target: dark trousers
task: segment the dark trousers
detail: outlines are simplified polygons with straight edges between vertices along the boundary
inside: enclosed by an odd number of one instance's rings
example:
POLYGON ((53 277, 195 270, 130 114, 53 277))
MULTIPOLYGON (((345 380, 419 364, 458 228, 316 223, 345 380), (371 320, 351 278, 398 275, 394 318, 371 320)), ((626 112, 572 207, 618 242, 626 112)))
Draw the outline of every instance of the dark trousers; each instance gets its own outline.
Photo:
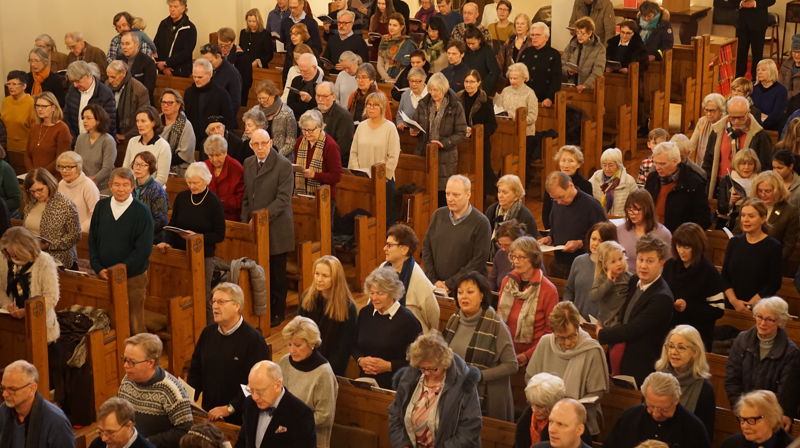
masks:
POLYGON ((391 179, 387 179, 386 184, 386 221, 387 229, 397 222, 399 218, 397 197, 398 193, 396 186, 395 180, 391 179))
POLYGON ((766 28, 755 30, 747 29, 737 26, 736 31, 736 36, 739 40, 738 45, 736 67, 736 77, 744 76, 747 69, 748 55, 748 51, 752 52, 751 75, 752 79, 755 83, 756 77, 756 68, 757 64, 763 57, 763 52, 766 28))
POLYGON ((276 317, 285 318, 286 299, 288 288, 288 282, 286 269, 287 261, 287 253, 270 255, 270 270, 269 274, 270 278, 270 295, 271 317, 276 317))
MULTIPOLYGON (((65 395, 64 383, 64 368, 66 364, 66 360, 63 355, 63 351, 57 340, 47 345, 48 354, 49 378, 50 389, 55 390, 55 398, 56 403, 63 403, 65 395)), ((49 391, 40 391, 45 397, 50 397, 49 391)), ((39 374, 45 374, 43 371, 39 374)))

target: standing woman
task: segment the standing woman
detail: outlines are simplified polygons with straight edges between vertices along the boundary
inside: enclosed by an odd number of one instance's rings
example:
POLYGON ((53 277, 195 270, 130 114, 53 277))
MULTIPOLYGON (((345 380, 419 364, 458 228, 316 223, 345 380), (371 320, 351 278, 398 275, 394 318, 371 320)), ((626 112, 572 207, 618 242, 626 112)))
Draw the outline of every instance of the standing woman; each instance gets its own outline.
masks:
POLYGON ((25 72, 18 70, 13 70, 8 73, 6 85, 9 93, 2 102, 0 109, 0 118, 8 133, 6 149, 10 151, 22 152, 26 149, 30 130, 35 121, 34 106, 34 101, 32 96, 26 92, 29 81, 25 72))
POLYGON ((163 240, 162 231, 168 220, 169 198, 163 185, 157 182, 153 176, 157 171, 157 162, 155 157, 150 151, 143 151, 135 156, 132 163, 129 166, 133 172, 134 177, 136 181, 133 196, 146 205, 149 209, 153 218, 154 240, 153 244, 158 244, 163 240))
POLYGON ((593 195, 600 203, 609 217, 620 217, 625 215, 625 205, 629 194, 637 189, 636 181, 625 169, 621 150, 617 148, 607 148, 602 154, 600 159, 601 169, 596 171, 589 180, 593 189, 593 195))
POLYGON ((395 82, 399 74, 410 62, 410 54, 416 49, 416 45, 413 39, 404 34, 405 30, 405 22, 401 13, 393 13, 389 19, 387 28, 388 33, 381 38, 378 51, 377 69, 382 79, 386 82, 395 82))
POLYGON ((507 324, 513 340, 517 361, 520 366, 526 366, 543 335, 551 333, 549 318, 551 312, 559 300, 559 294, 552 282, 544 276, 542 269, 542 253, 535 238, 528 236, 523 236, 514 241, 510 248, 509 257, 514 266, 513 270, 505 276, 500 292, 498 304, 498 316, 507 324))
POLYGON ((606 241, 617 241, 618 229, 609 221, 604 221, 593 224, 588 233, 586 245, 588 252, 575 258, 571 266, 563 295, 564 301, 572 301, 586 320, 590 314, 597 317, 599 308, 597 302, 591 300, 591 293, 596 271, 598 245, 606 241))
POLYGON ((161 93, 160 104, 161 110, 160 121, 163 126, 163 130, 159 132, 161 136, 168 143, 171 154, 170 165, 173 157, 182 163, 194 160, 194 152, 196 143, 196 138, 192 123, 188 119, 185 114, 184 109, 185 105, 181 94, 174 89, 168 88, 161 93))
POLYGON ((135 156, 141 152, 147 151, 152 153, 156 158, 158 167, 155 178, 161 185, 166 185, 170 170, 172 156, 168 142, 159 135, 162 130, 162 125, 159 119, 157 110, 151 106, 145 106, 136 113, 136 125, 140 136, 129 139, 125 156, 122 166, 130 166, 135 156))
POLYGON ((108 133, 110 122, 107 112, 98 104, 89 104, 82 110, 82 121, 87 132, 81 134, 77 137, 74 150, 80 155, 83 161, 83 171, 98 187, 102 191, 108 191, 108 185, 109 177, 117 156, 117 145, 112 135, 108 133))
MULTIPOLYGON (((293 111, 281 100, 281 92, 277 87, 272 80, 260 81, 256 88, 256 96, 258 103, 251 110, 257 108, 263 113, 267 120, 266 129, 273 141, 273 145, 279 154, 290 160, 293 160, 293 148, 298 134, 297 129, 297 121, 295 120, 293 111)), ((249 157, 250 151, 243 151, 246 155, 242 154, 244 158, 249 157)), ((243 159, 238 161, 243 164, 243 159)))
POLYGON ((725 97, 718 93, 710 93, 702 101, 703 114, 698 120, 690 140, 691 153, 690 158, 697 163, 702 163, 704 159, 709 137, 713 133, 712 125, 721 119, 727 113, 726 109, 727 105, 725 97))
POLYGON ((530 211, 524 204, 524 200, 526 192, 522 183, 518 176, 511 174, 506 174, 497 181, 497 196, 498 202, 491 205, 486 209, 485 214, 489 221, 492 231, 492 243, 493 247, 498 241, 497 233, 500 225, 513 219, 524 225, 524 229, 527 234, 539 238, 539 232, 535 220, 530 211))
POLYGON ((397 126, 385 118, 386 112, 389 107, 386 96, 379 92, 373 92, 366 99, 366 118, 357 127, 351 145, 348 169, 360 171, 371 177, 371 167, 377 163, 384 163, 386 168, 386 184, 387 224, 391 226, 397 220, 395 199, 397 192, 395 184, 395 170, 398 163, 401 150, 397 126))
POLYGON ((496 56, 491 46, 491 42, 487 42, 483 33, 477 26, 470 24, 465 29, 464 37, 467 49, 464 58, 464 63, 471 67, 479 72, 482 82, 482 88, 490 95, 494 95, 498 79, 500 78, 499 67, 497 63, 496 56))
POLYGON ((752 53, 751 79, 757 79, 757 65, 763 57, 763 50, 768 22, 768 8, 775 4, 775 0, 741 0, 738 5, 738 11, 736 27, 736 36, 738 40, 736 71, 736 77, 744 77, 747 70, 748 53, 752 53))
MULTIPOLYGON (((572 182, 576 188, 590 195, 593 195, 593 185, 581 175, 580 169, 584 161, 584 157, 580 148, 573 145, 565 145, 558 150, 554 156, 553 159, 558 166, 559 170, 570 176, 572 182)), ((542 221, 545 229, 550 229, 550 213, 553 202, 552 198, 546 197, 543 202, 542 215, 542 221)))
POLYGON ((46 251, 59 263, 64 267, 70 269, 77 269, 77 251, 75 246, 81 237, 81 230, 78 212, 74 204, 58 191, 57 181, 50 172, 42 168, 35 168, 27 173, 23 184, 26 202, 23 214, 23 226, 34 234, 41 237, 40 244, 42 250, 46 251))
POLYGON ((501 74, 505 74, 511 65, 518 62, 520 57, 524 50, 532 45, 530 34, 531 19, 527 14, 521 13, 516 16, 514 20, 514 33, 507 41, 498 54, 498 62, 501 74))
MULTIPOLYGON (((273 43, 270 36, 266 30, 264 24, 261 14, 257 7, 246 11, 246 27, 241 30, 239 34, 239 44, 248 62, 255 68, 268 68, 268 64, 273 57, 273 43)), ((243 85, 242 88, 249 92, 250 85, 243 85)))
POLYGON ((154 41, 157 51, 156 65, 160 72, 166 75, 171 75, 183 77, 190 77, 192 70, 192 54, 196 45, 197 37, 197 29, 187 16, 187 0, 167 0, 169 15, 160 22, 154 41))
POLYGON ((211 135, 204 141, 204 151, 209 158, 204 161, 212 176, 208 188, 219 197, 223 204, 226 220, 239 221, 241 217, 242 198, 244 193, 243 168, 239 162, 228 155, 228 147, 226 139, 220 135, 211 135))
POLYGON ((681 389, 680 404, 702 421, 706 429, 709 441, 713 439, 716 408, 714 389, 709 379, 711 375, 706 357, 706 351, 700 335, 696 329, 689 325, 679 325, 669 332, 663 346, 660 359, 655 364, 656 371, 669 373, 678 379, 681 389))
MULTIPOLYGON (((789 194, 780 175, 772 171, 765 171, 757 176, 753 182, 751 196, 760 198, 767 208, 768 235, 782 243, 781 259, 784 265, 788 267, 790 258, 794 252, 800 233, 800 212, 797 207, 789 203, 789 194)), ((790 277, 794 272, 787 273, 790 277)), ((741 226, 737 225, 737 230, 741 226)))
POLYGON ((478 386, 482 415, 511 422, 514 418, 514 407, 509 377, 518 371, 518 367, 511 336, 508 327, 490 305, 491 289, 485 277, 476 271, 470 271, 459 280, 456 304, 459 310, 449 318, 443 333, 444 339, 448 342, 453 352, 464 359, 468 365, 476 367, 481 371, 481 380, 478 386))
POLYGON ((82 157, 77 153, 73 151, 67 151, 58 156, 56 163, 57 169, 61 176, 61 180, 58 185, 58 192, 73 202, 77 209, 79 217, 81 230, 88 233, 93 212, 96 204, 100 200, 98 187, 88 177, 83 171, 82 167, 83 163, 82 157))
POLYGON ((428 94, 426 83, 425 83, 427 76, 423 68, 413 67, 408 70, 407 80, 410 88, 402 93, 395 120, 398 131, 403 131, 409 127, 402 118, 400 113, 402 112, 409 117, 413 117, 420 100, 428 94))
POLYGON ((569 42, 562 55, 562 74, 570 79, 576 86, 577 91, 581 92, 585 89, 593 89, 596 79, 603 76, 606 63, 606 52, 605 43, 601 41, 595 33, 595 22, 589 17, 584 17, 575 21, 576 34, 569 42))
POLYGON ((341 178, 342 170, 340 152, 337 144, 330 135, 323 130, 325 125, 322 115, 318 110, 314 109, 304 113, 298 121, 302 134, 297 140, 294 149, 296 155, 294 163, 300 166, 302 171, 294 172, 295 184, 295 194, 314 194, 320 185, 331 185, 331 197, 335 198, 335 186, 341 178))
MULTIPOLYGON (((439 151, 439 171, 438 175, 439 205, 444 205, 446 201, 444 192, 447 181, 450 176, 456 174, 458 158, 457 145, 466 137, 466 121, 464 111, 455 94, 451 89, 445 76, 440 73, 433 73, 428 82, 429 95, 419 102, 413 119, 419 123, 424 129, 424 136, 418 139, 417 154, 425 154, 426 148, 429 143, 437 144, 439 151)), ((420 136, 420 130, 412 127, 410 131, 411 136, 420 136)))
MULTIPOLYGON (((396 12, 394 6, 393 1, 385 0, 376 0, 375 5, 374 12, 370 18, 369 25, 369 32, 380 34, 382 37, 388 33, 388 26, 390 17, 396 12)), ((380 38, 369 37, 369 43, 371 46, 369 55, 370 57, 370 61, 377 61, 378 55, 380 38)))
POLYGON ((29 52, 28 59, 30 70, 25 92, 30 94, 35 97, 45 92, 52 93, 60 105, 64 105, 65 91, 64 83, 61 78, 52 67, 50 56, 45 49, 39 47, 35 47, 29 52))
POLYGON ((800 177, 794 169, 798 164, 798 156, 788 150, 782 149, 776 151, 773 155, 772 166, 772 170, 782 178, 784 186, 787 190, 789 194, 787 201, 796 207, 800 208, 800 177))
POLYGON ((641 188, 633 191, 629 194, 624 204, 625 216, 625 221, 617 227, 618 242, 625 248, 628 260, 628 268, 629 272, 635 272, 636 253, 636 245, 639 239, 646 235, 651 235, 671 245, 671 234, 667 228, 656 220, 655 207, 652 197, 647 190, 641 188))
POLYGON ((788 93, 786 87, 781 84, 778 80, 778 69, 775 62, 771 59, 763 59, 757 63, 756 74, 756 79, 751 96, 754 106, 758 108, 761 112, 760 118, 763 123, 763 127, 768 130, 781 130, 783 127, 787 104, 788 93))
POLYGON ((448 65, 446 50, 449 37, 447 26, 441 17, 437 16, 433 16, 429 20, 424 38, 420 47, 424 52, 427 60, 430 64, 430 73, 438 73, 448 65))
POLYGON ((55 174, 55 161, 58 155, 71 149, 72 137, 68 126, 63 120, 63 112, 54 94, 50 92, 39 93, 34 98, 34 105, 36 116, 36 121, 31 128, 27 149, 24 155, 25 169, 29 171, 35 168, 42 167, 55 174))
POLYGON ((732 307, 738 311, 745 311, 747 305, 754 306, 763 298, 773 296, 781 287, 781 243, 767 234, 768 207, 761 199, 749 198, 743 204, 740 215, 741 228, 744 233, 730 239, 727 246, 722 269, 722 276, 726 286, 725 295, 732 307))
POLYGON ((510 1, 506 0, 501 0, 496 3, 497 21, 489 24, 487 28, 491 37, 492 41, 486 44, 491 44, 493 48, 497 48, 505 44, 515 32, 515 28, 509 19, 510 14, 512 10, 512 5, 510 1))
POLYGON ((481 74, 476 69, 470 69, 464 79, 464 89, 459 91, 456 95, 464 110, 467 123, 466 137, 470 137, 472 133, 472 128, 477 125, 483 125, 484 157, 484 186, 488 187, 485 195, 495 195, 491 187, 497 183, 497 175, 491 167, 491 137, 497 129, 497 124, 492 103, 483 87, 481 74))
POLYGON ((690 325, 698 331, 706 351, 711 351, 715 322, 724 315, 724 282, 719 272, 705 255, 708 243, 704 230, 695 223, 685 223, 678 227, 672 237, 673 258, 667 260, 662 275, 670 288, 675 299, 673 321, 675 325, 685 324, 690 325))
POLYGON ((515 116, 518 108, 523 107, 527 108, 526 125, 526 153, 529 161, 535 160, 541 158, 541 147, 535 145, 536 141, 534 138, 536 121, 538 113, 538 99, 534 91, 526 84, 530 77, 528 69, 526 65, 522 63, 514 63, 509 66, 506 72, 506 75, 509 82, 509 86, 505 87, 502 92, 494 97, 494 104, 502 108, 511 116, 515 116))
POLYGON ((355 304, 347 284, 344 269, 338 259, 331 255, 325 255, 316 260, 313 265, 313 281, 309 289, 302 293, 297 315, 311 318, 319 327, 322 338, 322 342, 319 348, 320 353, 329 361, 335 374, 344 376, 355 337, 357 313, 355 304))
MULTIPOLYGON (((347 108, 353 117, 354 123, 357 124, 364 119, 365 113, 365 102, 368 95, 375 92, 383 94, 377 87, 377 71, 371 63, 363 63, 358 68, 355 75, 357 88, 350 96, 347 103, 347 108)), ((387 110, 386 118, 391 120, 391 112, 387 110)))
MULTIPOLYGON (((205 266, 206 308, 208 325, 215 322, 210 299, 211 281, 213 274, 215 250, 217 244, 223 242, 226 231, 223 205, 217 196, 207 188, 211 180, 211 174, 205 164, 201 162, 196 162, 191 164, 186 171, 185 178, 188 189, 181 192, 176 196, 169 225, 187 230, 192 234, 198 233, 203 235, 205 266)), ((183 251, 186 246, 183 236, 173 231, 165 232, 165 242, 160 243, 156 246, 164 252, 169 246, 183 251)))

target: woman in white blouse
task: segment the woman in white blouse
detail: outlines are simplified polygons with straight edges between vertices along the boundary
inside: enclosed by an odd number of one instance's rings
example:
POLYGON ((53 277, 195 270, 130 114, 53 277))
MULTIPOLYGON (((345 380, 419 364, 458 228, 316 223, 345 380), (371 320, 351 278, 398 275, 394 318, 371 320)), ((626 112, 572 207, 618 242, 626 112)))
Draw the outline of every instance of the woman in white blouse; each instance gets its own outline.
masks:
POLYGON ((159 135, 163 128, 157 110, 151 106, 145 106, 138 110, 135 118, 139 136, 131 138, 128 143, 126 154, 122 166, 130 166, 135 156, 141 152, 145 151, 149 151, 156 157, 157 165, 155 180, 162 185, 166 184, 170 171, 172 154, 169 143, 159 135))
POLYGON ((409 68, 408 78, 409 89, 403 92, 400 101, 396 118, 397 128, 402 131, 408 127, 402 117, 401 112, 409 118, 412 118, 420 100, 428 94, 426 83, 427 76, 424 70, 418 67, 409 68))

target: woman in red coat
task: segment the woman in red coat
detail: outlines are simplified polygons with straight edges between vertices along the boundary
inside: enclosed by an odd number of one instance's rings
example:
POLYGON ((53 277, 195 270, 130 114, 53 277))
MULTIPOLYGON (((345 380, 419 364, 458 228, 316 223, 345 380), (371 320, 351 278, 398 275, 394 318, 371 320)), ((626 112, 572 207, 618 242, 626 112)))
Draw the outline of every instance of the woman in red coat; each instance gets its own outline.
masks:
POLYGON ((208 157, 205 163, 213 176, 208 186, 209 190, 216 194, 223 203, 225 219, 232 221, 239 221, 241 214, 242 197, 244 193, 243 174, 243 167, 239 162, 227 154, 227 142, 222 135, 209 135, 204 144, 204 151, 208 157))

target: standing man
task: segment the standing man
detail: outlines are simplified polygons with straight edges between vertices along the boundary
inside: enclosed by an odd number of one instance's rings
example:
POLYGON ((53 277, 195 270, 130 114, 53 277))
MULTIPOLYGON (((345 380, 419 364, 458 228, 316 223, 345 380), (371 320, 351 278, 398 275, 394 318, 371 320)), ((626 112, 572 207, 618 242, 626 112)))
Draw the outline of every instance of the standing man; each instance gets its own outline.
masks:
POLYGON ((208 118, 213 115, 219 115, 224 117, 224 123, 228 129, 235 129, 236 115, 233 111, 231 96, 221 87, 212 81, 213 66, 206 58, 199 58, 193 62, 192 75, 194 83, 184 93, 185 115, 192 125, 197 143, 203 142, 205 137, 204 133, 208 118))
MULTIPOLYGON (((361 31, 357 35, 353 31, 353 26, 355 19, 355 13, 347 9, 338 11, 336 24, 338 33, 331 33, 327 40, 327 44, 322 57, 326 59, 335 65, 338 65, 341 54, 346 51, 350 51, 360 56, 364 60, 369 60, 368 49, 365 41, 362 37, 361 31)), ((337 74, 340 70, 334 68, 329 71, 332 74, 337 74)))
POLYGON ((452 32, 456 26, 464 21, 464 19, 461 14, 456 11, 453 11, 452 6, 452 0, 437 0, 437 6, 439 11, 436 15, 440 16, 443 20, 449 32, 452 32))
POLYGON ((139 333, 127 339, 123 359, 123 365, 126 373, 120 385, 117 396, 130 402, 135 410, 137 430, 149 441, 158 448, 178 448, 180 439, 192 426, 193 420, 189 398, 177 378, 159 366, 159 362, 163 348, 162 341, 153 333, 139 333))
POLYGON ((574 27, 575 22, 582 17, 589 17, 595 22, 595 33, 603 44, 616 35, 615 28, 616 24, 614 8, 610 0, 574 0, 572 13, 569 21, 570 25, 574 27))
POLYGON ((538 240, 539 244, 550 245, 565 245, 564 249, 555 252, 554 260, 549 267, 550 275, 566 279, 573 261, 577 256, 585 252, 584 239, 588 231, 595 223, 606 220, 605 212, 599 202, 592 196, 576 188, 569 175, 561 171, 557 171, 549 174, 546 180, 546 189, 554 203, 550 212, 551 234, 538 240))
POLYGON ((208 412, 209 420, 213 421, 224 420, 229 423, 242 425, 241 411, 244 398, 240 385, 246 383, 250 369, 259 361, 271 359, 271 353, 261 334, 243 319, 244 296, 240 287, 236 284, 224 282, 217 285, 212 291, 212 306, 214 323, 203 330, 195 346, 188 377, 188 383, 195 388, 195 400, 201 392, 203 396, 203 408, 208 412))
POLYGON ((187 14, 187 0, 167 0, 169 15, 159 25, 154 40, 157 51, 157 67, 162 74, 184 77, 190 76, 192 69, 192 54, 195 48, 197 40, 197 30, 195 26, 189 19, 187 14))
MULTIPOLYGON (((207 44, 200 48, 201 57, 208 60, 211 64, 213 68, 213 75, 212 82, 219 86, 229 94, 231 105, 231 114, 234 118, 234 123, 236 122, 235 118, 241 105, 242 91, 242 80, 241 75, 237 69, 223 56, 222 51, 217 44, 207 44)), ((235 126, 231 129, 237 128, 235 126)))
POLYGON ((131 332, 135 334, 146 331, 144 319, 144 307, 148 282, 147 271, 153 244, 153 218, 148 207, 131 196, 136 182, 133 173, 129 168, 121 167, 113 170, 110 177, 109 186, 112 196, 101 200, 96 204, 90 225, 89 240, 90 262, 92 269, 103 279, 108 279, 108 268, 119 263, 125 263, 128 277, 127 284, 129 300, 129 311, 131 332))
POLYGON ((140 434, 135 427, 135 408, 127 401, 118 397, 111 397, 102 404, 97 412, 97 431, 99 436, 90 444, 89 448, 157 448, 140 434))
POLYGON ((315 93, 316 85, 324 79, 324 72, 318 67, 316 57, 312 54, 306 53, 301 55, 296 62, 300 74, 294 78, 291 83, 286 103, 292 110, 297 120, 307 111, 316 108, 315 93))
POLYGON ((129 31, 124 33, 121 38, 121 51, 122 55, 119 59, 127 64, 132 77, 142 83, 148 90, 151 99, 155 88, 157 76, 157 68, 153 59, 149 56, 141 51, 142 46, 138 35, 134 32, 129 31))
MULTIPOLYGON (((115 14, 112 22, 118 34, 113 37, 110 43, 107 55, 107 63, 119 58, 121 51, 121 36, 126 32, 132 31, 133 16, 125 11, 115 14)), ((141 46, 141 51, 149 57, 156 53, 155 45, 146 33, 140 30, 135 30, 134 32, 142 43, 141 46)))
POLYGON ((245 191, 242 203, 242 222, 250 222, 252 212, 265 208, 269 213, 270 235, 270 283, 271 327, 277 326, 284 320, 288 285, 286 272, 287 254, 294 250, 294 229, 291 202, 294 186, 292 164, 284 157, 279 155, 273 147, 272 141, 267 131, 259 129, 251 134, 250 147, 255 154, 244 161, 244 179, 245 191))
POLYGON ((339 147, 343 167, 348 166, 350 149, 352 143, 354 132, 354 124, 352 115, 335 101, 334 84, 329 81, 324 81, 316 86, 316 96, 317 108, 322 114, 325 124, 326 132, 331 135, 339 147))
POLYGON ((75 439, 70 422, 61 409, 41 396, 38 392, 39 373, 34 365, 24 360, 16 360, 5 367, 2 378, 2 392, 3 402, 0 406, 0 442, 4 447, 75 448, 75 439))
POLYGON ((86 133, 80 112, 89 104, 99 104, 108 113, 110 120, 109 133, 114 136, 116 132, 116 104, 111 89, 94 76, 87 62, 79 60, 71 63, 67 68, 67 77, 72 86, 68 88, 65 98, 64 120, 67 124, 73 137, 77 138, 80 133, 86 133))
POLYGON ((561 89, 561 75, 562 65, 560 52, 549 45, 550 35, 550 28, 543 22, 535 22, 531 27, 530 35, 531 41, 531 46, 523 50, 518 61, 525 64, 529 72, 529 79, 526 84, 533 89, 542 107, 552 107, 556 93, 561 89))
POLYGON ((308 406, 283 387, 282 371, 278 365, 271 361, 266 360, 258 363, 250 370, 247 386, 251 394, 244 402, 244 413, 243 422, 235 448, 253 448, 270 447, 293 448, 316 448, 316 436, 314 414, 308 406))
POLYGON ((491 229, 488 219, 478 210, 470 204, 471 190, 471 181, 463 175, 453 175, 448 179, 445 192, 447 205, 436 210, 432 217, 423 242, 422 260, 426 276, 438 288, 444 289, 450 296, 455 294, 459 277, 467 272, 476 271, 486 275, 486 261, 489 256, 491 229))
POLYGON ((476 26, 483 34, 485 43, 487 44, 493 41, 488 30, 480 24, 478 20, 479 14, 479 8, 477 4, 473 2, 467 2, 462 7, 462 21, 454 26, 451 31, 451 40, 457 40, 465 43, 465 33, 467 25, 472 24, 476 26))
POLYGON ((140 108, 151 105, 151 96, 146 86, 133 77, 128 75, 128 66, 121 59, 110 62, 106 70, 107 75, 107 85, 111 88, 117 109, 117 128, 116 141, 122 143, 131 138, 139 135, 135 117, 140 108))
POLYGON ((653 150, 653 163, 656 169, 649 174, 645 183, 645 188, 651 195, 655 204, 656 218, 673 233, 682 223, 693 222, 707 229, 711 223, 710 212, 706 195, 706 181, 703 176, 681 161, 680 149, 674 142, 661 142, 653 150))
POLYGON ((87 43, 84 38, 82 32, 69 32, 65 34, 65 45, 70 51, 67 57, 67 65, 78 60, 82 60, 88 63, 95 63, 100 70, 102 80, 105 80, 105 72, 108 62, 105 54, 102 50, 87 43))
POLYGON ((288 8, 290 12, 289 16, 283 19, 281 23, 280 34, 279 40, 284 43, 287 54, 293 51, 293 45, 290 39, 290 31, 292 26, 298 23, 305 23, 310 36, 309 46, 314 50, 314 54, 322 54, 322 43, 319 32, 319 26, 315 18, 306 14, 304 9, 305 5, 305 0, 288 0, 288 8))

